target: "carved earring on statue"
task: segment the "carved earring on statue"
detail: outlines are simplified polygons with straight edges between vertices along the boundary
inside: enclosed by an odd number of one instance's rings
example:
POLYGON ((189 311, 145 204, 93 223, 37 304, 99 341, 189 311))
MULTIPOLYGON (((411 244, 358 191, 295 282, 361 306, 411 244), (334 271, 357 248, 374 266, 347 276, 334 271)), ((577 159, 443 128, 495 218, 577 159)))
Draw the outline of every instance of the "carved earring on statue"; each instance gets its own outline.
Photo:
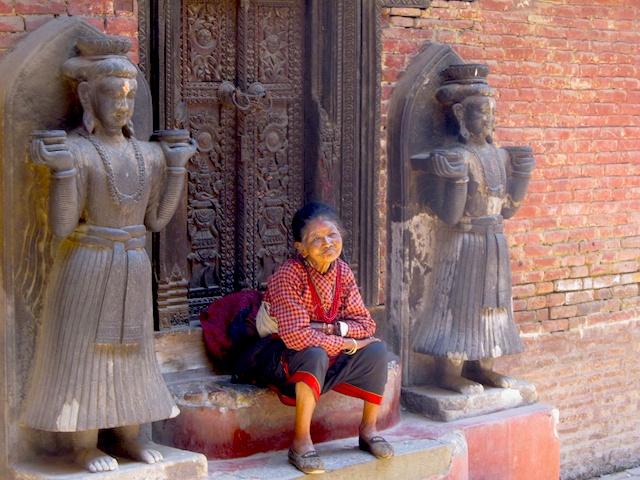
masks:
POLYGON ((462 123, 460 126, 460 130, 459 134, 463 142, 465 142, 469 140, 470 134, 467 128, 462 123))
POLYGON ((125 127, 123 129, 125 136, 129 138, 133 138, 135 134, 134 130, 134 126, 132 121, 129 121, 125 127))
POLYGON ((93 133, 95 129, 95 118, 92 112, 85 110, 83 113, 83 124, 85 128, 89 134, 93 134, 93 133))

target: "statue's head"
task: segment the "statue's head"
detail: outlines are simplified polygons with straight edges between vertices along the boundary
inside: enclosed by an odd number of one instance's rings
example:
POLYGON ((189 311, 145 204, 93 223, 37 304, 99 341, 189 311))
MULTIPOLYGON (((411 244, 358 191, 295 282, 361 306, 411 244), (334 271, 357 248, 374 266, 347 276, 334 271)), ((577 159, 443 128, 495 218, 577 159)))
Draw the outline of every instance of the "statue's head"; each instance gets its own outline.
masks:
POLYGON ((76 44, 80 54, 66 61, 63 66, 63 73, 77 83, 77 91, 83 110, 83 123, 86 130, 92 134, 99 126, 106 132, 111 134, 122 132, 127 136, 133 136, 133 130, 131 120, 133 115, 137 85, 136 79, 137 69, 126 55, 131 46, 130 41, 123 37, 104 36, 93 38, 80 39, 76 44))
POLYGON ((474 138, 491 143, 494 125, 495 108, 494 91, 487 83, 486 79, 489 71, 488 66, 483 64, 458 64, 449 66, 441 72, 443 79, 442 86, 436 91, 436 97, 440 103, 449 108, 458 126, 461 139, 464 143, 474 138))

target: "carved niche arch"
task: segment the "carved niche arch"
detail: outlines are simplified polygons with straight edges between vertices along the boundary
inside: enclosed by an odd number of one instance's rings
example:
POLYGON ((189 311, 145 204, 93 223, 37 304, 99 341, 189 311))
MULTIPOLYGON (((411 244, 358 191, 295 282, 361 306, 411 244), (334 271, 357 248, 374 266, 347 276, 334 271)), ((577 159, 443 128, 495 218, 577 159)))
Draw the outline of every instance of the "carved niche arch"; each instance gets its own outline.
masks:
POLYGON ((411 349, 411 335, 415 323, 422 320, 423 303, 430 285, 433 248, 433 217, 420 206, 425 204, 420 197, 431 193, 424 188, 424 178, 411 169, 411 157, 420 152, 430 150, 446 142, 442 132, 448 132, 443 111, 435 98, 435 91, 440 85, 439 73, 448 65, 464 62, 449 46, 428 42, 411 62, 403 76, 398 82, 391 97, 388 120, 388 222, 387 301, 389 318, 393 318, 393 332, 394 350, 401 353, 403 377, 403 385, 426 383, 431 373, 431 366, 426 356, 415 354, 411 349))

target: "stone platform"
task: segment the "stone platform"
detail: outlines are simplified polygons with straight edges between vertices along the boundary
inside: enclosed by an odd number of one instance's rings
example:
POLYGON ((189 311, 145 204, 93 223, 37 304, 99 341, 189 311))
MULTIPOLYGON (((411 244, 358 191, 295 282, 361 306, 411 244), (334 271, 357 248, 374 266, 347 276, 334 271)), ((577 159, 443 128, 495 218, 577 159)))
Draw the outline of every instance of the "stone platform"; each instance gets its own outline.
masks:
MULTIPOLYGON (((383 436, 394 445, 396 456, 388 460, 377 460, 357 449, 357 437, 315 444, 328 470, 321 478, 352 480, 410 480, 414 479, 449 480, 557 480, 559 476, 559 441, 556 430, 558 413, 554 408, 545 405, 536 404, 445 423, 434 421, 403 411, 401 420, 397 425, 385 431, 383 436)), ((286 480, 306 477, 288 463, 286 450, 253 455, 245 458, 209 461, 209 480, 253 479, 273 479, 286 480)))
POLYGON ((486 387, 482 393, 467 395, 463 395, 447 390, 432 386, 423 386, 403 387, 401 395, 402 403, 408 410, 435 420, 444 421, 449 421, 477 416, 534 403, 537 398, 536 390, 534 385, 521 380, 515 380, 512 388, 492 388, 486 387))
MULTIPOLYGON (((168 445, 205 454, 210 459, 245 457, 252 454, 286 448, 290 443, 293 433, 295 409, 282 404, 275 393, 263 388, 247 385, 231 384, 229 376, 213 375, 206 369, 165 374, 165 379, 181 411, 179 417, 155 423, 153 427, 153 437, 155 441, 168 445)), ((361 418, 363 401, 334 392, 329 392, 322 396, 315 411, 312 426, 315 441, 320 442, 349 437, 356 435, 361 418)), ((389 362, 388 378, 384 398, 379 414, 379 428, 387 428, 399 422, 400 370, 398 362, 393 360, 389 362)))
POLYGON ((62 457, 43 457, 14 466, 10 475, 11 480, 151 480, 205 480, 207 476, 207 461, 203 455, 164 446, 158 444, 157 449, 164 455, 164 461, 153 465, 118 458, 119 468, 113 472, 95 473, 89 473, 72 464, 69 459, 62 457))

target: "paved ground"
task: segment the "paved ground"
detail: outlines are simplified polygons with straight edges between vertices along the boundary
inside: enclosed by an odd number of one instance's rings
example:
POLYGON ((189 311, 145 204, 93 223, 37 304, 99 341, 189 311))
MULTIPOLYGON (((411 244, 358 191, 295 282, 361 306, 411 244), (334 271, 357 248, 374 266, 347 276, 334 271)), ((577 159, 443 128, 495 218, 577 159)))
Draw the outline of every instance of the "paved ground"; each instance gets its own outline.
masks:
POLYGON ((624 471, 606 475, 597 477, 591 480, 622 480, 629 479, 640 480, 640 467, 635 467, 635 468, 624 471))

